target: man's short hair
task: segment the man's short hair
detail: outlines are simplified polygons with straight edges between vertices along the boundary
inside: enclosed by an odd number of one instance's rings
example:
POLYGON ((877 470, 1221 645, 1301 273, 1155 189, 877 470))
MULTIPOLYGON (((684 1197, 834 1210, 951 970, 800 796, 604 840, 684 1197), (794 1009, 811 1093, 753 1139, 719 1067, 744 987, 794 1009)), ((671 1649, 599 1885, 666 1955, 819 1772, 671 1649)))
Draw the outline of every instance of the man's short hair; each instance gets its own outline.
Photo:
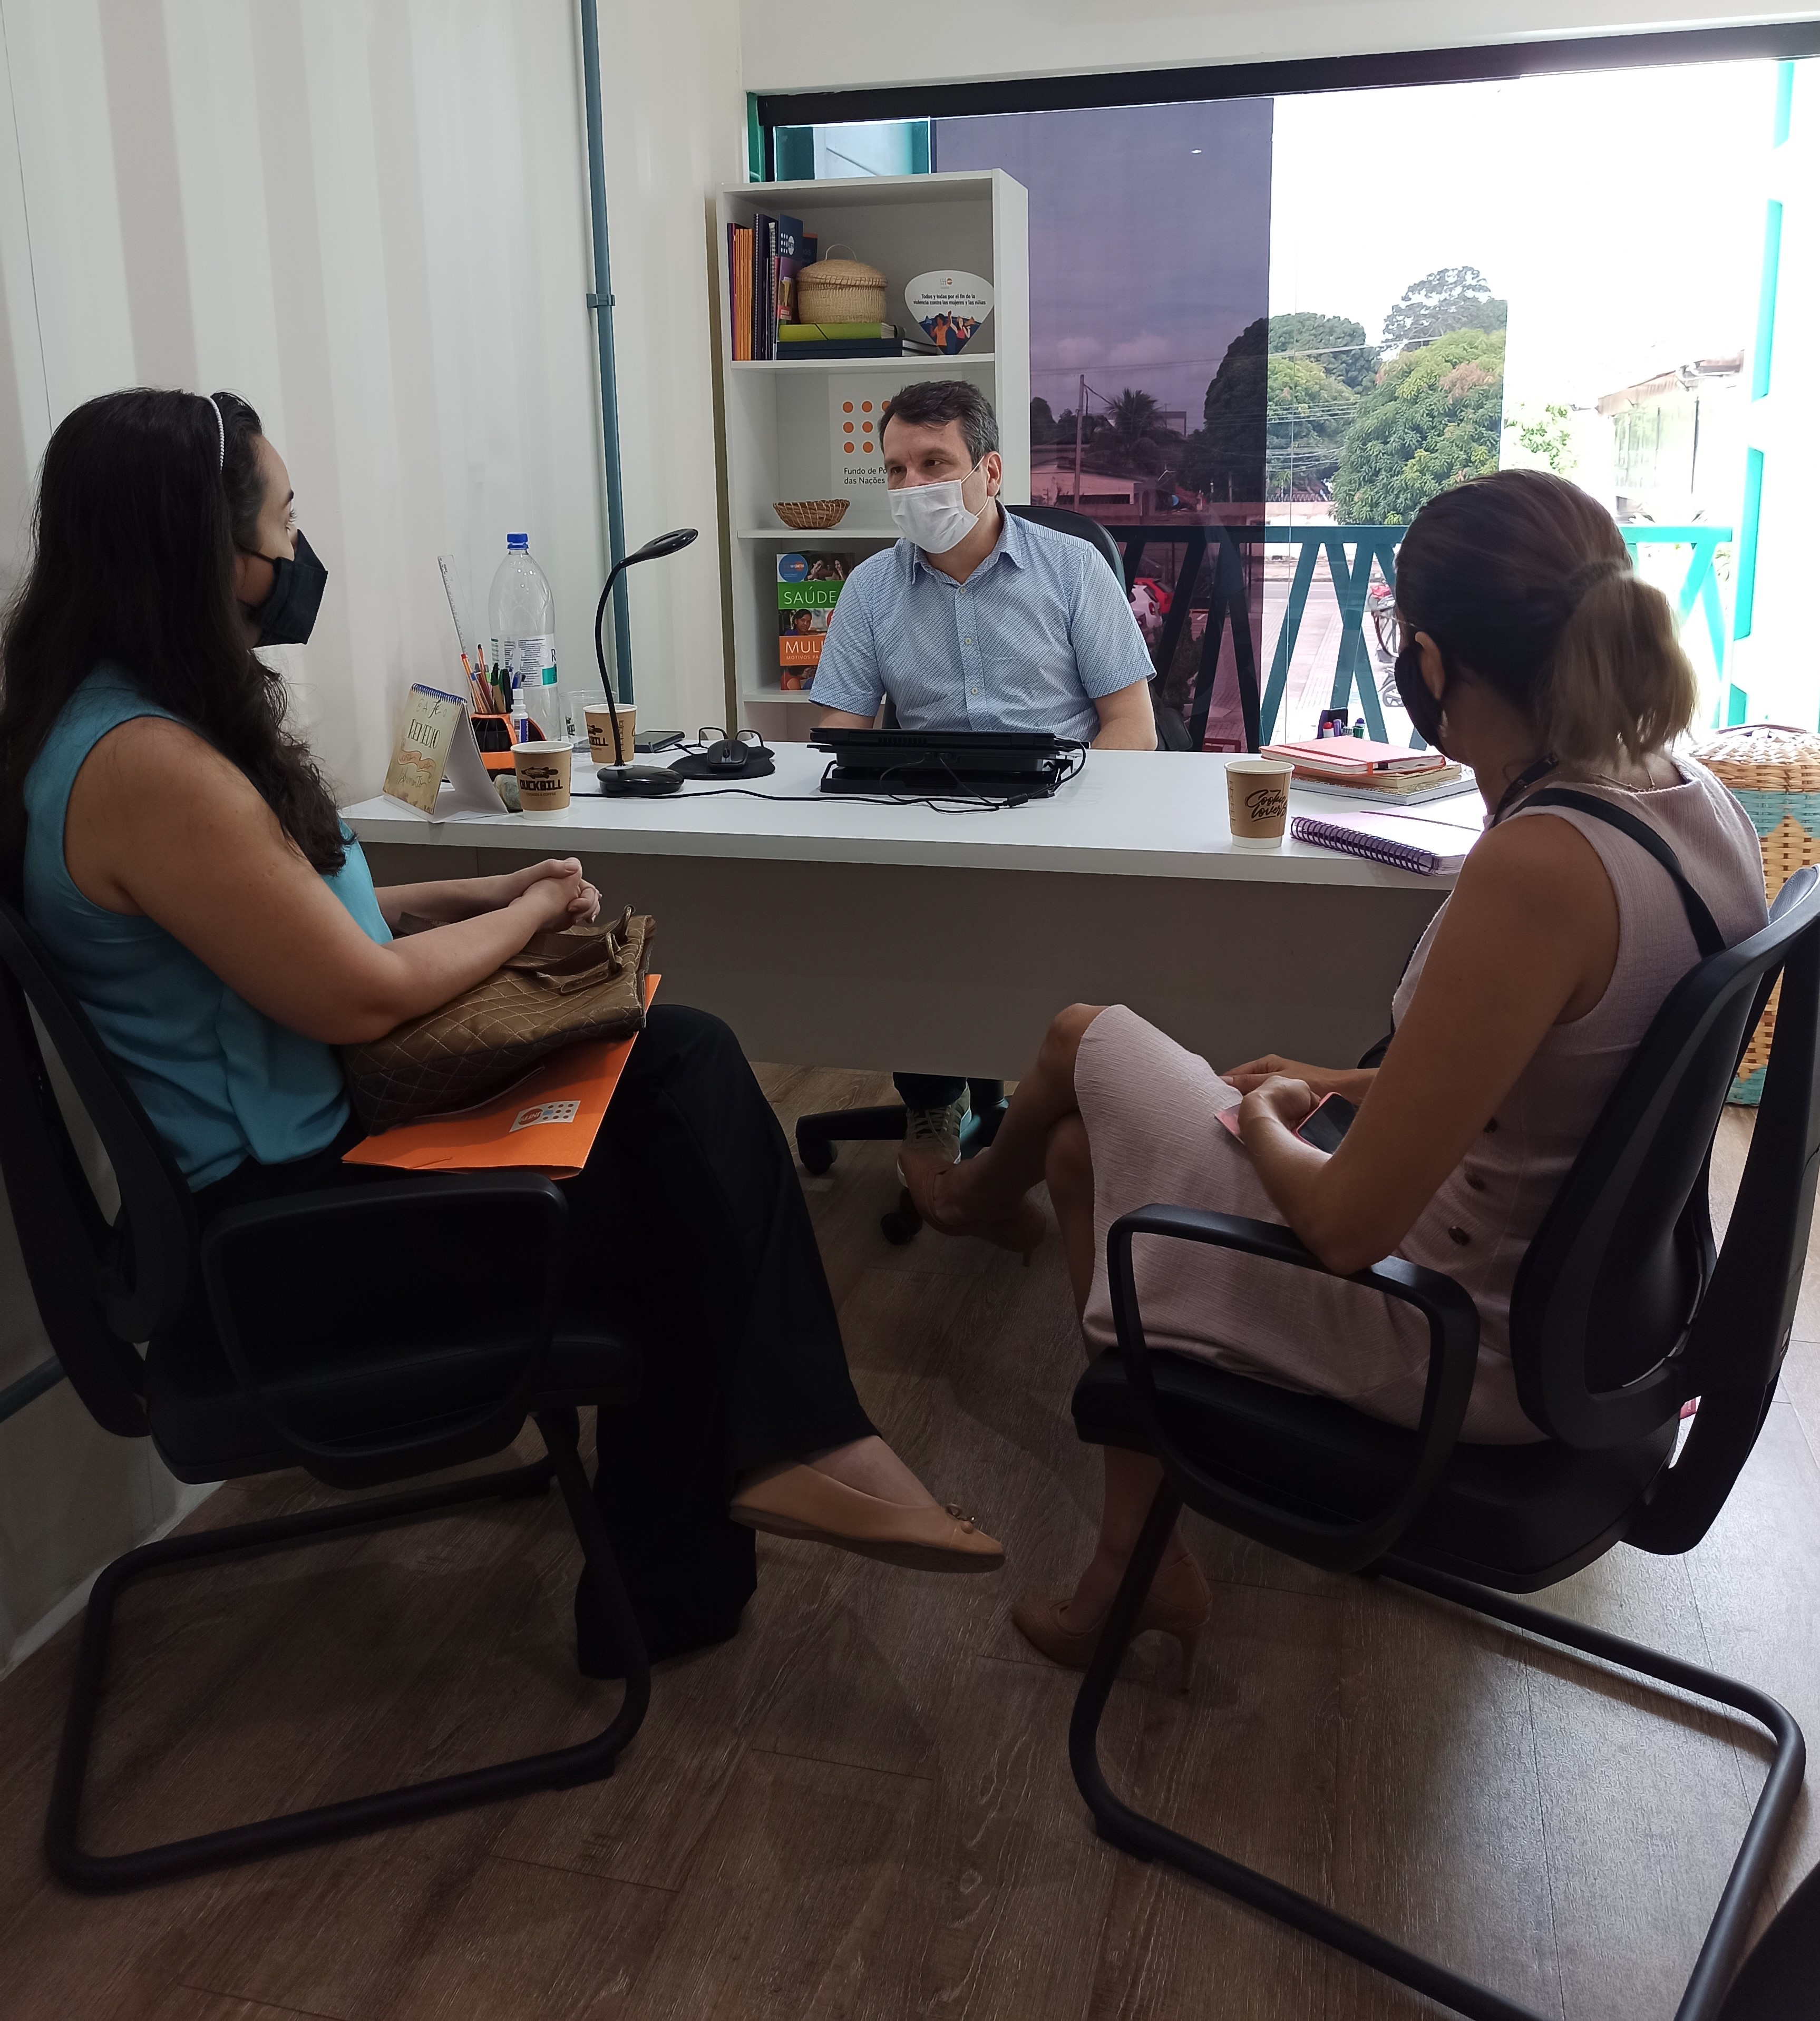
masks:
POLYGON ((902 388, 891 399, 884 424, 897 419, 916 425, 939 428, 957 421, 972 464, 976 466, 985 454, 999 448, 997 419, 990 403, 976 388, 965 379, 957 378, 918 382, 902 388))

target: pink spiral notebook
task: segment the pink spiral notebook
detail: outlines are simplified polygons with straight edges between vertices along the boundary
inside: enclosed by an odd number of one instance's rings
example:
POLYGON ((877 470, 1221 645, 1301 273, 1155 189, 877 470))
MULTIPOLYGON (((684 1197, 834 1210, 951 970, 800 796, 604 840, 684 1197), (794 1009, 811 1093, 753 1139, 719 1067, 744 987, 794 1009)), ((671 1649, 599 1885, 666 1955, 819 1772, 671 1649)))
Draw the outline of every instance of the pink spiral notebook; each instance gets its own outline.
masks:
POLYGON ((1292 838, 1424 876, 1457 872, 1482 831, 1481 820, 1453 821, 1413 812, 1363 810, 1324 816, 1295 815, 1289 824, 1292 838))

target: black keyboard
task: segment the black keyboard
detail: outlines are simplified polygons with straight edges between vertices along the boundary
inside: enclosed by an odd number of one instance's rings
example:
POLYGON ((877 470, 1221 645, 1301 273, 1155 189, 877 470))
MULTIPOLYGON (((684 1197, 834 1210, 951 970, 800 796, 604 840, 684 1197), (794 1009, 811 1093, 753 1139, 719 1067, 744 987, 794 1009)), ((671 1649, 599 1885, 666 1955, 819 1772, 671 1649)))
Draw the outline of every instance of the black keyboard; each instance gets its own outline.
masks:
POLYGON ((945 731, 838 727, 817 730, 810 740, 812 746, 842 755, 867 748, 906 752, 922 750, 968 752, 1056 754, 1060 741, 1053 733, 945 731))
POLYGON ((822 781, 822 791, 830 792, 876 792, 920 797, 953 796, 1047 796, 1070 773, 1069 748, 1051 732, 978 733, 837 728, 818 730, 809 741, 815 748, 830 752, 833 759, 822 781))

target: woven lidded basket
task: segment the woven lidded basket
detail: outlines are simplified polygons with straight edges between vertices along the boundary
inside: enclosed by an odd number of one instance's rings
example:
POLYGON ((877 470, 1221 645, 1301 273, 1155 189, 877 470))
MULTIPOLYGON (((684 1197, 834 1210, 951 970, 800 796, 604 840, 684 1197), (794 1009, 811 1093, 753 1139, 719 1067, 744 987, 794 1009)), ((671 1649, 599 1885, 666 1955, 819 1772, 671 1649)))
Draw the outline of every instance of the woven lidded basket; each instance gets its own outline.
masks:
POLYGON ((822 258, 799 272, 797 289, 797 316, 803 322, 816 323, 883 321, 885 310, 885 276, 881 271, 856 259, 822 258))
MULTIPOLYGON (((1820 734, 1781 725, 1749 724, 1725 730, 1691 754, 1735 793, 1750 816, 1761 841, 1767 898, 1772 902, 1789 876, 1804 865, 1820 863, 1820 734)), ((1735 1105, 1755 1106, 1760 1102, 1779 998, 1779 984, 1747 1046, 1728 1100, 1735 1105)))

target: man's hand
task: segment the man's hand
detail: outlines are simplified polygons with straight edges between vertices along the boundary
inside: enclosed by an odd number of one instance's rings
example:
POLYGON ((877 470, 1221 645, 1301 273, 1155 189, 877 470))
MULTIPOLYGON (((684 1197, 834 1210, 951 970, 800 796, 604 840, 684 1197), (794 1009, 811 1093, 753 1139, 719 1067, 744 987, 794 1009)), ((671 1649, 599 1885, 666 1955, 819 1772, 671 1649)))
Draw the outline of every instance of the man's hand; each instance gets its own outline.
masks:
POLYGON ((1094 698, 1100 727, 1092 744, 1094 749, 1125 749, 1153 752, 1156 748, 1155 721, 1148 682, 1140 679, 1107 696, 1094 698))
POLYGON ((1318 1097, 1334 1093, 1355 1104, 1362 1102, 1375 1076, 1377 1069, 1327 1069, 1269 1054, 1224 1071, 1220 1077, 1242 1094, 1248 1094, 1273 1077, 1286 1076, 1311 1087, 1318 1097))

